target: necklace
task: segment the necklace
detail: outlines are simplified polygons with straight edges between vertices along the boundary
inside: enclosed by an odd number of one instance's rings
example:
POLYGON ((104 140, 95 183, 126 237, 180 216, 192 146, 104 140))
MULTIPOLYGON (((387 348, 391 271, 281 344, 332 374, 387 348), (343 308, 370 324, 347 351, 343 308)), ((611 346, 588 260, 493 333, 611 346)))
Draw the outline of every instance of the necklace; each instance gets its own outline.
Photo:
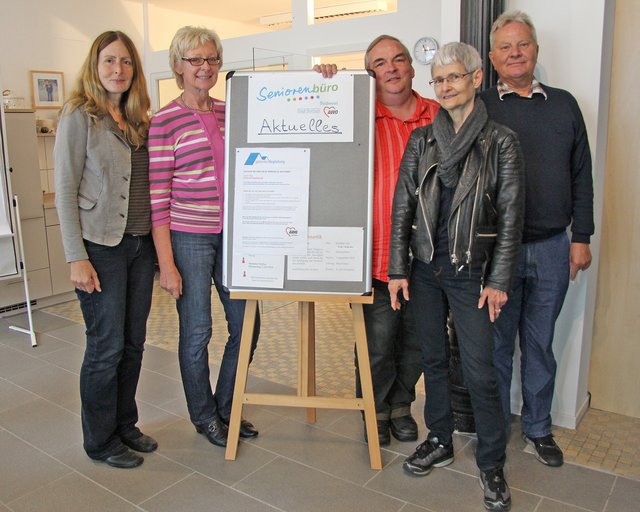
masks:
POLYGON ((184 99, 183 92, 180 96, 180 101, 183 106, 188 109, 197 111, 202 112, 208 112, 212 111, 212 102, 210 98, 207 99, 207 108, 204 109, 196 107, 192 107, 187 104, 186 103, 184 99))

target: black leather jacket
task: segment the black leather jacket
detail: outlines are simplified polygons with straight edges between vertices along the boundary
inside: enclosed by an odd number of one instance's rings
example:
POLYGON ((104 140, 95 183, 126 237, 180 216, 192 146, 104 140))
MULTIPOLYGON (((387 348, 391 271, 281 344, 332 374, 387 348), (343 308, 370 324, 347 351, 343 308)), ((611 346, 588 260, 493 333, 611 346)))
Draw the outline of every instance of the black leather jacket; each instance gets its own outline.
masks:
MULTIPOLYGON (((454 193, 448 225, 450 260, 458 270, 466 266, 485 266, 484 285, 509 293, 520 247, 524 216, 524 164, 519 142, 516 134, 508 128, 489 120, 481 132, 466 158, 457 187, 454 193)), ((436 233, 441 183, 436 174, 439 152, 431 124, 413 131, 406 147, 401 164, 393 202, 389 265, 388 274, 394 277, 408 277, 410 262, 409 247, 414 258, 430 263, 434 254, 434 237, 436 233)))

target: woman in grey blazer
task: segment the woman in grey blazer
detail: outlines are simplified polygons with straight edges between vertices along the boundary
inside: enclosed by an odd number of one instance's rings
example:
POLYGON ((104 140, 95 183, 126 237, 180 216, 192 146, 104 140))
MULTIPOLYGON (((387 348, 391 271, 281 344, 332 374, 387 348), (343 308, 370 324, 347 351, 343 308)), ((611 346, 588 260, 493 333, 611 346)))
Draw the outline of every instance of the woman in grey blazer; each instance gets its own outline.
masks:
POLYGON ((89 457, 117 468, 132 468, 140 465, 144 459, 136 452, 152 452, 158 447, 156 441, 141 432, 136 425, 138 417, 135 395, 140 372, 153 284, 155 254, 150 233, 150 208, 147 143, 149 99, 139 56, 130 38, 121 32, 109 31, 97 36, 83 65, 74 91, 61 112, 54 153, 56 174, 56 200, 66 257, 86 325, 86 348, 80 376, 80 383, 84 448, 89 457))

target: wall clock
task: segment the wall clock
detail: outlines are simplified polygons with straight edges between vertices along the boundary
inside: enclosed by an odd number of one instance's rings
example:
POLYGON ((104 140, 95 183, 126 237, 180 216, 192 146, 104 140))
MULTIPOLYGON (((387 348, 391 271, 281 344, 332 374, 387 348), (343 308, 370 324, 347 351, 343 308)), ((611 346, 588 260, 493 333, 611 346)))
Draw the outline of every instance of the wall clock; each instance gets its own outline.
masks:
POLYGON ((427 65, 431 63, 436 52, 439 46, 437 42, 433 37, 425 36, 417 40, 413 49, 413 56, 417 62, 423 65, 427 65))

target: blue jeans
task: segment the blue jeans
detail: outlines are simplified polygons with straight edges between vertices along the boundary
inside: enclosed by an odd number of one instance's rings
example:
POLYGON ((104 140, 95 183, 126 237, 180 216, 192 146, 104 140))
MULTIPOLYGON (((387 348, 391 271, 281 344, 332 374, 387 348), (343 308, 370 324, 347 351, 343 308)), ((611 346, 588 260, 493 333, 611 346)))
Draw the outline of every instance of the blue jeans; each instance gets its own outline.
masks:
POLYGON ((447 315, 451 311, 458 339, 462 369, 469 392, 476 425, 478 441, 476 456, 477 465, 483 471, 502 468, 505 462, 506 435, 499 392, 493 360, 493 331, 486 304, 481 310, 477 306, 480 295, 481 271, 470 273, 466 268, 456 275, 454 268, 448 264, 441 266, 422 262, 414 259, 410 282, 410 300, 413 304, 418 332, 422 340, 423 366, 425 386, 425 423, 429 430, 429 438, 436 437, 445 444, 451 443, 454 426, 450 392, 449 371, 450 350, 447 329, 447 315))
MULTIPOLYGON (((207 425, 217 417, 228 422, 231 410, 245 306, 245 300, 231 300, 228 289, 222 286, 222 234, 208 234, 171 231, 171 239, 175 263, 182 277, 182 295, 177 301, 177 309, 179 316, 179 361, 184 390, 191 421, 196 425, 207 425), (208 348, 212 333, 211 291, 212 280, 224 309, 229 335, 222 359, 214 396, 209 379, 210 374, 208 348)), ((251 357, 257 343, 260 325, 259 318, 257 314, 252 346, 251 357)))
POLYGON ((495 325, 495 359, 506 424, 510 423, 510 394, 516 334, 519 334, 521 355, 522 400, 522 429, 526 435, 533 438, 546 436, 551 433, 551 417, 550 413, 555 383, 556 363, 552 348, 555 323, 561 310, 568 287, 570 275, 569 256, 569 240, 565 232, 545 240, 523 244, 509 297, 495 325))
POLYGON ((80 376, 81 412, 85 452, 92 458, 103 459, 124 449, 120 437, 135 438, 141 434, 136 426, 138 416, 135 395, 140 372, 146 334, 146 324, 151 305, 155 256, 154 246, 150 236, 134 236, 126 235, 116 247, 109 247, 85 241, 85 246, 91 263, 97 272, 102 291, 89 293, 76 289, 86 327, 86 348, 80 376))
MULTIPOLYGON (((378 419, 386 419, 403 416, 410 414, 411 403, 415 400, 415 387, 422 371, 420 342, 416 334, 415 323, 410 303, 399 311, 391 309, 388 283, 373 279, 374 300, 373 304, 366 304, 363 308, 376 411, 378 419)), ((356 396, 362 397, 362 393, 357 356, 356 360, 356 396)))

